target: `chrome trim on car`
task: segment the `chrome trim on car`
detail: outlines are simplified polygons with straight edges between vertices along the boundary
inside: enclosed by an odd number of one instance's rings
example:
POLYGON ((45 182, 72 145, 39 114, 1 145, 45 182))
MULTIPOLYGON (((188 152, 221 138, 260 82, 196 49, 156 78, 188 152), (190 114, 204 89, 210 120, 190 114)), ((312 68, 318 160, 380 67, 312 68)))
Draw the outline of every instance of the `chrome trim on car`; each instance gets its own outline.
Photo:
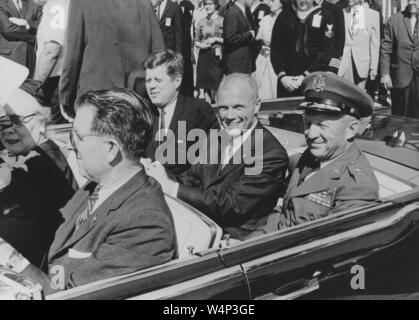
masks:
POLYGON ((242 276, 242 271, 239 266, 235 266, 206 275, 169 287, 168 287, 148 293, 144 294, 128 299, 129 300, 151 300, 168 299, 172 299, 196 290, 223 282, 236 276, 242 276))
POLYGON ((415 202, 400 210, 391 216, 382 220, 377 221, 364 226, 353 229, 304 244, 272 254, 263 257, 243 264, 243 267, 246 272, 250 272, 255 269, 264 266, 269 265, 284 258, 310 252, 327 247, 331 246, 365 235, 390 227, 398 223, 402 220, 406 218, 409 214, 419 210, 419 202, 415 202))

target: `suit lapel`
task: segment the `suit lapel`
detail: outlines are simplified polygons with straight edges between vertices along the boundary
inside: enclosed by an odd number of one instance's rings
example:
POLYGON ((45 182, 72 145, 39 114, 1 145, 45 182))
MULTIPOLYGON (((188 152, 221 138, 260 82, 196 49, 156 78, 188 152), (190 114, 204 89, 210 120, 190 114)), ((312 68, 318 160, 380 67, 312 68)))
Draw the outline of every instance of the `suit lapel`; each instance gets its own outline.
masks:
POLYGON ((248 29, 249 30, 251 30, 251 26, 250 23, 247 18, 243 11, 242 11, 240 7, 235 4, 236 9, 242 17, 243 18, 248 29))
POLYGON ((169 125, 169 129, 176 135, 176 133, 178 126, 178 122, 181 118, 182 120, 182 116, 185 110, 185 99, 183 96, 179 95, 177 98, 177 100, 175 108, 171 121, 169 125))
MULTIPOLYGON (((94 212, 92 216, 96 217, 96 221, 93 221, 91 216, 77 231, 74 231, 75 223, 77 218, 82 211, 75 211, 72 218, 69 222, 66 231, 70 230, 73 235, 65 237, 67 240, 60 246, 55 246, 55 254, 64 250, 72 246, 83 238, 98 224, 108 216, 111 212, 120 207, 123 202, 132 194, 143 187, 147 180, 147 176, 143 170, 138 173, 103 202, 94 212)), ((87 192, 84 198, 84 206, 87 202, 87 198, 90 192, 87 192)), ((81 208, 82 204, 78 207, 81 208)), ((53 254, 49 257, 52 258, 53 254)))
POLYGON ((345 24, 347 28, 349 36, 353 39, 353 36, 351 28, 351 13, 350 9, 346 8, 344 11, 344 14, 345 24))
POLYGON ((166 15, 169 9, 170 3, 171 0, 167 0, 164 10, 161 14, 160 22, 161 20, 161 22, 164 21, 166 15))
POLYGON ((20 17, 20 15, 17 8, 16 7, 12 0, 6 0, 7 5, 9 9, 13 15, 13 16, 18 17, 20 17))
POLYGON ((21 15, 20 13, 21 18, 25 18, 28 11, 28 8, 29 4, 27 0, 22 0, 22 6, 21 15))
POLYGON ((411 30, 411 26, 410 19, 407 15, 404 15, 403 20, 405 26, 407 30, 407 32, 411 41, 413 41, 413 35, 411 30))
POLYGON ((70 240, 73 234, 75 227, 77 218, 87 204, 87 199, 90 193, 91 188, 95 188, 96 184, 91 182, 88 183, 80 189, 66 207, 62 210, 65 220, 64 224, 60 228, 60 229, 56 234, 56 238, 53 243, 50 250, 50 257, 54 256, 56 253, 60 252, 62 247, 70 240))

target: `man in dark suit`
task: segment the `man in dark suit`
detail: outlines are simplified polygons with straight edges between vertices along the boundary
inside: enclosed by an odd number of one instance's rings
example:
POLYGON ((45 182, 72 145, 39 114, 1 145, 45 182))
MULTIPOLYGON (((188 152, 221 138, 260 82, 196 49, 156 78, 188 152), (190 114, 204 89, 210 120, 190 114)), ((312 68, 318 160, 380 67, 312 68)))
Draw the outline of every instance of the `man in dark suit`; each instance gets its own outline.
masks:
POLYGON ((182 15, 182 12, 179 5, 171 0, 151 0, 156 15, 160 25, 161 32, 162 32, 166 48, 176 52, 182 53, 183 47, 182 15))
POLYGON ((169 177, 159 162, 146 166, 147 173, 155 178, 162 184, 164 192, 182 200, 204 213, 220 225, 226 233, 230 234, 233 238, 243 240, 252 232, 266 223, 267 217, 276 204, 279 197, 283 196, 286 188, 286 181, 285 176, 288 166, 288 157, 286 151, 276 138, 259 123, 256 116, 259 106, 257 86, 254 79, 250 75, 238 74, 231 74, 223 79, 220 85, 217 98, 219 120, 223 128, 218 135, 211 134, 208 138, 206 150, 208 157, 201 157, 187 172, 177 177, 177 182, 169 177))
POLYGON ((153 109, 155 116, 153 130, 153 138, 146 151, 146 156, 154 161, 157 160, 161 163, 174 174, 179 174, 190 168, 190 163, 186 156, 190 147, 194 142, 186 138, 192 129, 200 129, 205 133, 212 127, 217 124, 215 113, 209 104, 203 100, 179 95, 179 88, 182 81, 183 67, 183 60, 181 55, 168 50, 154 54, 148 58, 144 65, 146 72, 146 86, 149 97, 153 105, 153 109))
POLYGON ((238 73, 242 73, 249 74, 255 71, 254 51, 256 43, 255 39, 256 33, 256 25, 250 10, 250 0, 238 0, 226 11, 223 23, 224 35, 224 56, 225 74, 238 73))
POLYGON ((384 37, 381 43, 381 51, 380 64, 382 77, 381 78, 381 84, 387 89, 391 89, 392 110, 392 114, 400 116, 419 118, 419 49, 418 26, 418 15, 419 1, 410 0, 404 12, 399 12, 392 16, 385 27, 384 37))
POLYGON ((164 49, 164 44, 160 29, 149 1, 127 0, 123 1, 115 0, 102 1, 98 0, 72 0, 70 5, 66 46, 60 81, 60 101, 66 112, 71 115, 74 113, 73 107, 76 97, 89 90, 97 90, 115 88, 126 88, 129 74, 135 69, 141 68, 143 62, 151 53, 164 49))
POLYGON ((182 84, 180 89, 180 93, 185 96, 193 97, 194 89, 194 80, 192 60, 192 42, 191 29, 193 17, 193 14, 195 7, 190 0, 184 0, 180 2, 180 6, 182 11, 182 24, 183 46, 182 54, 184 61, 184 70, 182 84))
POLYGON ((33 0, 0 0, 0 56, 7 58, 29 68, 30 72, 29 77, 31 78, 33 74, 36 62, 35 46, 37 29, 39 24, 42 13, 42 8, 35 4, 33 0))
POLYGON ((160 186, 155 180, 148 177, 139 162, 152 133, 152 116, 145 102, 137 95, 125 89, 115 89, 108 91, 90 91, 80 97, 78 101, 71 141, 82 173, 90 181, 78 191, 62 210, 65 221, 58 230, 49 252, 49 274, 43 273, 28 262, 9 245, 0 239, 0 265, 6 266, 41 283, 45 292, 67 289, 95 281, 132 272, 167 262, 176 257, 176 241, 173 220, 160 186))

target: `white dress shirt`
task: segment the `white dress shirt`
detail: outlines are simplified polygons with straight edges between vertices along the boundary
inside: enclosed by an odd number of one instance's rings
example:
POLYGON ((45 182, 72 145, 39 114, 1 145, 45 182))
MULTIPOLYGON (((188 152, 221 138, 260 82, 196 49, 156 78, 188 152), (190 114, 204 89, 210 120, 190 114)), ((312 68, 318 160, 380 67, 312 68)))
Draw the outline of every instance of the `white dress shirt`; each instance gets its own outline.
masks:
POLYGON ((13 0, 13 3, 19 12, 20 13, 22 9, 22 0, 13 0))
POLYGON ((350 12, 351 17, 350 24, 351 27, 353 32, 356 32, 354 31, 365 29, 365 10, 363 6, 356 6, 358 7, 351 8, 351 14, 350 12), (356 12, 357 23, 354 26, 354 12, 356 12))
POLYGON ((164 0, 162 1, 161 1, 159 5, 160 7, 159 15, 158 20, 161 20, 161 18, 165 9, 166 5, 168 0, 164 0))
POLYGON ((245 8, 246 7, 241 4, 236 2, 236 5, 241 9, 245 16, 246 16, 245 8))

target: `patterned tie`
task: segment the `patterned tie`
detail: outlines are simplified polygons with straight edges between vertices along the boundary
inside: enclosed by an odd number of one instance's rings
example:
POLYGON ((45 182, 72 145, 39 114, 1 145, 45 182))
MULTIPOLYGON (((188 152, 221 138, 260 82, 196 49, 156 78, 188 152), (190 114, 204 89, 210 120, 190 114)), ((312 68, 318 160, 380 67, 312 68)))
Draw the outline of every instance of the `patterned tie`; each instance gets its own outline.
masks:
POLYGON ((352 22, 351 31, 353 35, 354 33, 359 21, 358 20, 358 10, 356 9, 354 9, 352 18, 352 22))
POLYGON ((82 224, 86 222, 89 216, 92 212, 95 205, 98 199, 99 192, 101 188, 100 186, 97 186, 88 198, 87 203, 87 207, 79 216, 76 221, 76 231, 80 228, 82 224))
POLYGON ((162 109, 161 109, 159 121, 159 142, 160 144, 163 142, 166 135, 164 131, 166 127, 165 122, 165 118, 166 112, 164 108, 162 109))

